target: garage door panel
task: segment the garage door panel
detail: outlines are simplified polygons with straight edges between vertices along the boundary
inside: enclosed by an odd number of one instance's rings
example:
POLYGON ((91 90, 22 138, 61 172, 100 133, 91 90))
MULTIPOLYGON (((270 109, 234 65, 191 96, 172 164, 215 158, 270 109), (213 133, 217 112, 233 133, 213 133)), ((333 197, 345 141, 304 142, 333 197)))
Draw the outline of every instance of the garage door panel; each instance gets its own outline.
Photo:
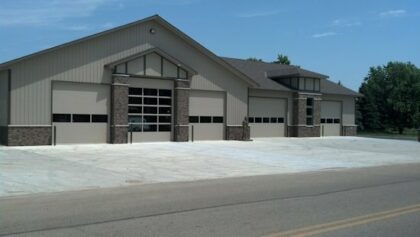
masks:
POLYGON ((321 101, 321 132, 322 136, 340 136, 341 134, 341 125, 342 123, 341 118, 342 108, 342 103, 339 101, 321 101))
POLYGON ((191 129, 191 139, 196 140, 222 140, 224 136, 224 125, 222 124, 193 124, 193 129, 191 129))
POLYGON ((57 82, 53 82, 53 96, 52 101, 53 125, 55 129, 53 140, 58 144, 72 144, 95 143, 107 143, 109 140, 109 125, 110 87, 107 85, 80 83, 57 82), (82 117, 84 121, 77 121, 82 117))
POLYGON ((255 124, 250 124, 251 136, 252 137, 283 137, 285 128, 284 124, 257 124, 253 123, 255 124))
POLYGON ((251 137, 281 137, 285 136, 285 120, 287 112, 287 99, 277 98, 249 97, 249 112, 250 132, 251 137))
POLYGON ((224 92, 212 91, 190 91, 189 107, 190 123, 194 128, 194 133, 190 132, 190 140, 194 135, 194 140, 224 140, 224 127, 225 115, 224 117, 225 96, 224 92))

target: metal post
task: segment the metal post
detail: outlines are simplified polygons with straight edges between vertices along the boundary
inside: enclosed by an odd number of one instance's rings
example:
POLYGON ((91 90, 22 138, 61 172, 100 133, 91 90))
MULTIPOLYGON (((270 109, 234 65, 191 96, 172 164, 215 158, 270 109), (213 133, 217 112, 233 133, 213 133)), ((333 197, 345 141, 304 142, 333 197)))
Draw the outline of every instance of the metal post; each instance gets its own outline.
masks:
POLYGON ((130 144, 132 144, 133 138, 133 131, 130 131, 130 144))
POLYGON ((55 125, 53 128, 54 141, 53 142, 54 146, 56 146, 56 142, 57 130, 55 125))
POLYGON ((191 142, 194 142, 194 125, 191 125, 191 142))

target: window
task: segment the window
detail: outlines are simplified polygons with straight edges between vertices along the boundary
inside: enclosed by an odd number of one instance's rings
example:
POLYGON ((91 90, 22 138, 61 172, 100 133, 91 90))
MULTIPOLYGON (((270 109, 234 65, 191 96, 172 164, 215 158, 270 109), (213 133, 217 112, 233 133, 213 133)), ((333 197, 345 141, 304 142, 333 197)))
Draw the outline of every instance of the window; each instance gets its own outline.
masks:
POLYGON ((278 123, 284 123, 284 118, 283 117, 279 117, 278 119, 277 117, 278 123))
POLYGON ((340 119, 336 119, 338 118, 332 120, 334 121, 332 122, 336 123, 340 123, 340 119))
POLYGON ((321 118, 320 122, 322 123, 326 123, 326 119, 325 118, 321 118))
POLYGON ((107 123, 108 121, 108 115, 92 115, 92 123, 107 123))
POLYGON ((190 116, 189 118, 189 122, 192 123, 199 123, 199 117, 197 116, 190 116))
POLYGON ((328 125, 329 124, 333 123, 333 119, 328 118, 327 121, 328 125))
POLYGON ((141 132, 142 130, 142 125, 140 124, 130 124, 129 127, 129 132, 141 132))
POLYGON ((140 106, 130 106, 129 109, 128 113, 142 113, 142 107, 140 106))
POLYGON ((254 123, 254 117, 248 117, 248 122, 250 123, 254 123))
POLYGON ((143 121, 142 116, 128 116, 128 122, 131 123, 142 123, 143 121))
POLYGON ((211 123, 211 116, 200 116, 200 123, 211 123))
POLYGON ((221 116, 214 116, 213 119, 213 123, 223 123, 223 117, 221 116))
POLYGON ((167 90, 161 89, 159 91, 159 96, 170 97, 171 97, 172 93, 171 90, 167 90))
POLYGON ((263 123, 269 123, 270 119, 268 117, 264 117, 263 119, 263 123))
POLYGON ((306 125, 314 125, 313 120, 313 111, 314 99, 312 98, 307 98, 306 101, 307 108, 306 109, 306 125))
POLYGON ((160 98, 159 101, 159 105, 171 105, 171 99, 164 98, 160 98))
POLYGON ((132 95, 142 95, 142 88, 129 88, 129 94, 132 95))
POLYGON ((77 123, 81 122, 79 123, 90 123, 90 118, 92 117, 88 114, 73 114, 72 117, 73 117, 72 120, 73 122, 77 123))
POLYGON ((159 125, 159 132, 170 132, 171 130, 171 125, 159 125))
POLYGON ((145 87, 144 91, 144 95, 149 96, 157 96, 157 89, 146 89, 145 87))
POLYGON ((157 105, 157 98, 146 98, 148 97, 144 98, 144 104, 147 105, 157 105))
POLYGON ((143 107, 144 112, 142 113, 147 114, 157 114, 157 107, 145 107, 147 106, 143 107))
POLYGON ((69 122, 67 123, 71 122, 71 114, 53 114, 53 122, 57 122, 64 123, 69 122))
POLYGON ((153 124, 146 124, 148 125, 143 125, 143 132, 156 132, 157 130, 157 125, 153 124))
POLYGON ((255 119, 255 123, 261 123, 262 122, 262 118, 260 117, 256 117, 255 119))
POLYGON ((270 123, 277 123, 277 118, 270 118, 270 123))
POLYGON ((169 107, 160 107, 159 110, 159 114, 171 114, 171 108, 169 107))
POLYGON ((159 123, 171 123, 171 116, 159 116, 159 123))
POLYGON ((156 123, 157 121, 157 116, 143 116, 143 119, 144 123, 156 123))
POLYGON ((129 102, 127 103, 132 104, 142 104, 142 98, 138 97, 129 97, 129 102))

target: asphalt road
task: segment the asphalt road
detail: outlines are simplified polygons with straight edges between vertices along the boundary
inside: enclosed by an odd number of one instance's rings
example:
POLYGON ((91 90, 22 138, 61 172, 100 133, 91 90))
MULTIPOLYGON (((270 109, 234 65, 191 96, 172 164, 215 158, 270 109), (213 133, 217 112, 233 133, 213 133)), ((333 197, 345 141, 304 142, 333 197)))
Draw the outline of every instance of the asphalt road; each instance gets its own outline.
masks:
POLYGON ((335 170, 298 174, 235 178, 194 182, 131 186, 122 188, 104 189, 0 198, 0 236, 167 236, 271 236, 402 236, 420 236, 420 164, 346 170, 335 170))

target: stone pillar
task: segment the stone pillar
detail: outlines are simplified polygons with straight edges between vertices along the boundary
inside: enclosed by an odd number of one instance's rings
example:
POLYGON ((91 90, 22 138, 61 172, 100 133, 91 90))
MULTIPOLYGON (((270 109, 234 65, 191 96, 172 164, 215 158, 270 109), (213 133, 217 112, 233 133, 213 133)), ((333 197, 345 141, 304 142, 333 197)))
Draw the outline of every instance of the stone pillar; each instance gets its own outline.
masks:
POLYGON ((343 127, 343 134, 341 135, 346 136, 356 136, 357 134, 357 125, 353 125, 349 126, 350 125, 346 125, 344 126, 343 127))
POLYGON ((128 137, 128 78, 130 78, 126 76, 114 75, 112 80, 111 97, 111 143, 116 144, 120 144, 127 143, 128 137))
POLYGON ((189 105, 190 85, 190 81, 183 79, 176 79, 174 82, 174 141, 185 142, 189 140, 189 105))
POLYGON ((52 126, 17 126, 9 125, 6 129, 2 129, 3 131, 7 129, 7 133, 6 138, 5 145, 12 146, 29 146, 48 145, 52 145, 52 126))
POLYGON ((320 137, 320 120, 321 98, 321 94, 299 93, 295 93, 293 100, 293 111, 291 124, 289 128, 288 127, 288 132, 290 137, 320 137), (313 111, 313 125, 306 125, 306 118, 307 98, 314 98, 313 111))
POLYGON ((240 125, 234 126, 227 126, 226 129, 226 140, 233 140, 248 141, 252 140, 250 138, 250 128, 247 120, 245 118, 244 120, 241 127, 240 125))

